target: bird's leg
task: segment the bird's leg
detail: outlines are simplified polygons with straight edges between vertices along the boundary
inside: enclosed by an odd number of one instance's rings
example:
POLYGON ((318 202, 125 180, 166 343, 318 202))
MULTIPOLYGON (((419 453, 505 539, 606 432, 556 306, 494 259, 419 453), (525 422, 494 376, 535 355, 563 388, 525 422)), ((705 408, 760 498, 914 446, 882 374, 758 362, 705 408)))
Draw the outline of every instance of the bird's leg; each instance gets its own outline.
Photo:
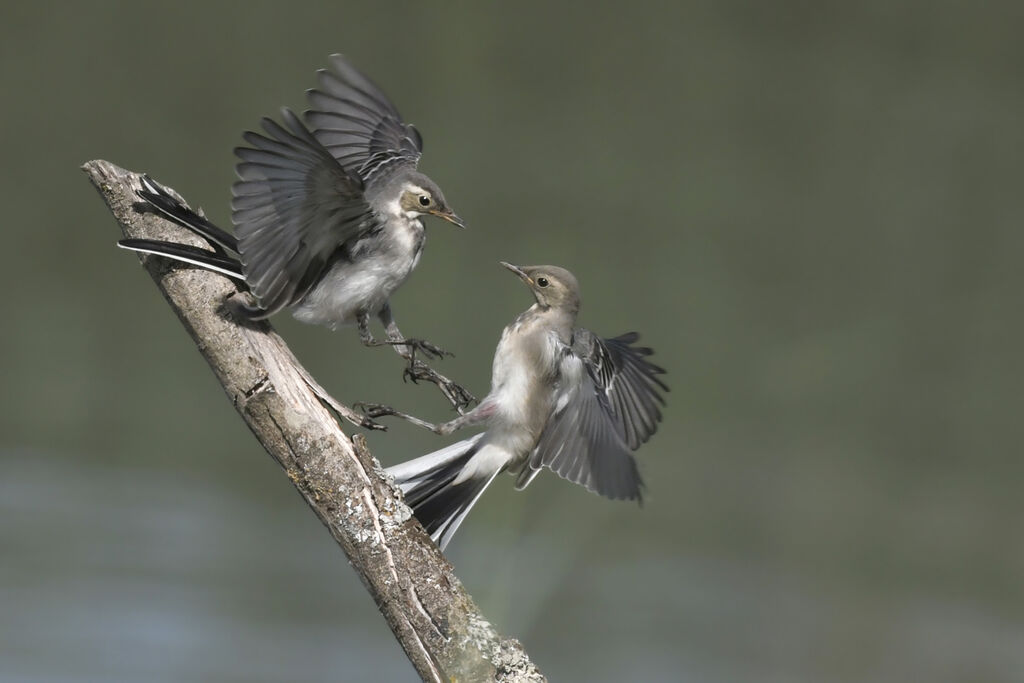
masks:
MULTIPOLYGON (((389 305, 385 304, 379 313, 379 317, 386 330, 387 342, 378 342, 373 338, 369 330, 369 322, 367 314, 360 314, 357 319, 361 339, 364 345, 371 346, 386 344, 392 345, 399 354, 409 362, 403 374, 403 379, 409 379, 416 383, 422 380, 435 384, 445 397, 460 414, 464 414, 466 409, 477 400, 468 390, 432 369, 425 363, 415 358, 416 348, 424 349, 423 344, 430 344, 419 340, 409 340, 404 338, 394 319, 389 305)), ((431 345, 436 351, 443 351, 431 345)))
POLYGON ((420 351, 429 357, 440 359, 446 356, 455 355, 426 340, 411 338, 407 339, 403 337, 398 329, 390 312, 390 307, 386 304, 379 315, 382 322, 386 328, 387 339, 381 340, 375 339, 369 329, 369 316, 365 313, 357 314, 357 322, 361 342, 367 347, 382 346, 393 346, 399 354, 409 362, 410 366, 414 365, 416 351, 420 351))
POLYGON ((309 373, 305 368, 300 365, 296 364, 296 368, 304 381, 320 400, 342 417, 357 426, 373 430, 386 430, 385 426, 373 421, 368 414, 358 412, 342 404, 332 397, 309 373))
POLYGON ((357 327, 361 343, 365 346, 369 347, 381 345, 373 336, 369 328, 369 315, 364 311, 357 312, 357 327))
POLYGON ((377 315, 385 328, 387 343, 395 345, 396 351, 409 361, 411 368, 415 362, 415 352, 419 350, 430 356, 440 359, 446 356, 455 355, 425 340, 419 339, 406 339, 400 331, 394 318, 389 303, 385 303, 377 315))
POLYGON ((454 357, 454 354, 426 340, 415 338, 407 338, 409 339, 390 340, 392 339, 380 340, 373 339, 367 346, 393 346, 400 355, 412 364, 415 360, 415 353, 419 351, 432 358, 440 359, 446 356, 454 357))
POLYGON ((493 416, 497 405, 486 400, 470 412, 446 422, 438 424, 429 422, 408 414, 400 412, 387 405, 361 402, 354 405, 370 419, 388 416, 398 417, 414 425, 428 430, 439 435, 447 435, 465 427, 478 424, 493 416))
POLYGON ((415 384, 422 380, 435 384, 445 397, 460 414, 465 414, 466 409, 477 400, 475 396, 463 387, 439 373, 422 361, 415 360, 413 364, 406 367, 403 373, 403 379, 408 379, 415 384))

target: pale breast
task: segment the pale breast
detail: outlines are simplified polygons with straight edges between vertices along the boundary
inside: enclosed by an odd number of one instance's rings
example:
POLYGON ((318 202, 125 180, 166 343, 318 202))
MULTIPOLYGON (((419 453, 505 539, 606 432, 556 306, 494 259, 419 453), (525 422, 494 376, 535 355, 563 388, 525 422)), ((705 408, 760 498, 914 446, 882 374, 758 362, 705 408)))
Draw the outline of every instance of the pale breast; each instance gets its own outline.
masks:
POLYGON ((403 284, 417 264, 424 244, 423 226, 420 221, 389 221, 387 232, 366 240, 350 259, 337 259, 321 280, 293 311, 294 317, 304 322, 324 325, 334 328, 355 323, 358 313, 362 311, 374 316, 384 305, 396 289, 403 284))
POLYGON ((491 394, 507 424, 527 430, 531 438, 538 437, 551 407, 552 387, 550 383, 557 362, 559 343, 557 336, 534 318, 526 319, 521 318, 506 328, 496 350, 492 371, 492 387, 491 394))

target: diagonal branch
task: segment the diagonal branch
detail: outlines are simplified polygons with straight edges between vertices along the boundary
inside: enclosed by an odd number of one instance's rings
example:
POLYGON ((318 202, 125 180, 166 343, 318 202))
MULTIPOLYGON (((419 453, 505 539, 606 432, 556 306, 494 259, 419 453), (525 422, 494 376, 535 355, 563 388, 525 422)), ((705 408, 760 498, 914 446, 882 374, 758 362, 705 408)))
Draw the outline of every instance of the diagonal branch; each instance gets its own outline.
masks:
MULTIPOLYGON (((173 265, 157 257, 142 257, 143 264, 195 342, 238 411, 262 445, 278 463, 344 551, 423 681, 545 681, 516 640, 502 638, 480 613, 449 564, 402 501, 399 493, 368 451, 361 435, 349 439, 309 386, 308 375, 268 323, 237 325, 222 309, 221 303, 235 290, 227 279, 204 270, 173 265)), ((199 239, 173 223, 133 208, 140 177, 105 161, 91 161, 82 166, 128 237, 169 240, 204 246, 199 239)))

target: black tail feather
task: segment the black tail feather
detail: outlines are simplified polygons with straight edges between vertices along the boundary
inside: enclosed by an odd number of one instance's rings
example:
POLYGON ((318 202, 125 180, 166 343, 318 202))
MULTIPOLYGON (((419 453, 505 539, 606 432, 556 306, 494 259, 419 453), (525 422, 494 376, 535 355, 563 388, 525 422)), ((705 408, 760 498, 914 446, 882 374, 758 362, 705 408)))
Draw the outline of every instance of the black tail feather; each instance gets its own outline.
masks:
POLYGON ((412 505, 416 516, 427 531, 443 550, 479 496, 492 480, 494 476, 484 479, 468 479, 457 484, 451 483, 436 491, 418 504, 412 505))
POLYGON ((119 247, 134 251, 159 255, 175 260, 187 263, 220 273, 244 282, 241 264, 238 260, 225 255, 223 251, 218 253, 197 247, 164 241, 143 239, 123 239, 118 242, 119 247))
POLYGON ((145 201, 158 213, 199 235, 211 243, 215 250, 223 254, 224 250, 238 254, 238 243, 235 237, 215 225, 186 206, 146 175, 141 177, 142 189, 137 191, 137 195, 145 201))
POLYGON ((470 478, 454 483, 472 456, 477 452, 482 434, 438 451, 387 469, 404 493, 406 502, 411 506, 416 517, 439 546, 444 549, 472 506, 493 479, 497 472, 489 476, 470 478))

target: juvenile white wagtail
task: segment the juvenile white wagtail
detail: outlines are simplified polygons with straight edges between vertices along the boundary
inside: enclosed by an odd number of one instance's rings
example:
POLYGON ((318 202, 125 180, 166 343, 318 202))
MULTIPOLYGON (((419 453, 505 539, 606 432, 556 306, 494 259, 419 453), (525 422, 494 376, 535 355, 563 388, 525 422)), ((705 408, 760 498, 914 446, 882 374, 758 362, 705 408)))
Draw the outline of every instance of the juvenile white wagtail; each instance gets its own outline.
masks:
POLYGON ((228 234, 188 208, 147 177, 138 195, 160 213, 207 239, 213 250, 155 240, 123 239, 119 246, 191 263, 243 281, 255 298, 255 304, 236 307, 243 316, 259 321, 289 306, 297 320, 335 328, 355 323, 365 346, 392 345, 409 361, 408 377, 435 382, 459 411, 475 400, 468 392, 415 359, 416 349, 439 358, 446 352, 424 340, 405 338, 398 329, 389 304, 390 295, 406 280, 419 261, 426 237, 421 217, 434 215, 462 228, 464 224, 448 205, 438 185, 415 169, 422 152, 422 137, 412 125, 404 123, 394 105, 380 89, 339 54, 330 56, 330 68, 318 71, 319 88, 306 91, 311 107, 301 119, 288 108, 282 110, 283 126, 268 117, 261 120, 264 133, 246 132, 243 137, 250 146, 236 148, 238 181, 233 186, 232 215, 236 235, 228 234), (377 316, 385 327, 386 340, 376 340, 368 329, 371 316, 377 316))
POLYGON ((665 400, 659 391, 669 391, 659 376, 665 371, 647 360, 652 349, 632 345, 640 338, 636 332, 605 340, 585 329, 574 327, 580 304, 580 290, 574 275, 556 266, 518 266, 501 264, 519 276, 532 292, 536 302, 504 330, 494 355, 491 390, 472 411, 438 426, 379 404, 363 404, 364 411, 372 418, 393 415, 442 435, 470 425, 485 425, 486 431, 469 439, 388 469, 419 520, 443 550, 479 496, 499 473, 506 470, 517 474, 516 489, 525 488, 543 467, 592 491, 612 499, 640 499, 642 482, 632 453, 655 432, 665 400))

